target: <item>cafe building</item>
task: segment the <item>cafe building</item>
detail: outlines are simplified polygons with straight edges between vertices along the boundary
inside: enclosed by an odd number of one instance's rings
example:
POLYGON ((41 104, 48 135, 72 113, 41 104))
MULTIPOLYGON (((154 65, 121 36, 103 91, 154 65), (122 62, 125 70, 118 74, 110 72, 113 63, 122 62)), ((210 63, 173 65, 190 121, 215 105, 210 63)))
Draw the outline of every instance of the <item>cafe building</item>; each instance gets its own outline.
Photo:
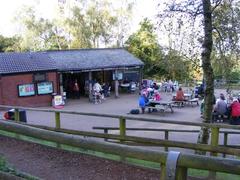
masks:
POLYGON ((53 94, 66 94, 67 98, 72 98, 72 86, 73 82, 77 81, 79 85, 79 91, 81 97, 91 97, 93 83, 94 84, 97 80, 100 84, 107 83, 111 86, 112 95, 119 98, 119 86, 124 79, 138 83, 141 83, 142 75, 143 62, 124 49, 120 48, 104 48, 102 49, 89 49, 67 50, 45 51, 40 52, 10 53, 0 53, 0 104, 6 105, 27 106, 33 107, 40 106, 50 106, 52 101, 53 94))

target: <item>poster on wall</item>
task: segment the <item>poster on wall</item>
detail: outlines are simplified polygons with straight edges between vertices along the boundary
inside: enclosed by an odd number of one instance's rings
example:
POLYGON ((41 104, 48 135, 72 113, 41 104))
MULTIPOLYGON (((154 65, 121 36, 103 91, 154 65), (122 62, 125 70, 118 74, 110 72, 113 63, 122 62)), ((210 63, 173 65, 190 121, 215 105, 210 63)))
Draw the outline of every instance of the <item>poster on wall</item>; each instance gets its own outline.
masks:
POLYGON ((53 92, 53 83, 51 82, 40 82, 42 83, 37 83, 37 89, 38 95, 48 94, 52 94, 53 92))
POLYGON ((21 97, 27 96, 31 96, 35 95, 35 88, 34 84, 20 84, 22 85, 18 85, 18 95, 21 97))
POLYGON ((114 72, 113 74, 113 80, 122 80, 123 78, 123 73, 120 72, 116 74, 114 72))

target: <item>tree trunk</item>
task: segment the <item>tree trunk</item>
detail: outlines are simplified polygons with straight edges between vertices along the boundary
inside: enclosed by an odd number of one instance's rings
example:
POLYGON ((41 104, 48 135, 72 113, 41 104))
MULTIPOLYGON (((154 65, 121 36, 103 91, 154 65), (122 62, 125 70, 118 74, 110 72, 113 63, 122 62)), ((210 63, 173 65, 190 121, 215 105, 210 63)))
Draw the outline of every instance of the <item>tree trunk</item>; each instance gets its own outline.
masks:
MULTIPOLYGON (((212 17, 211 4, 210 0, 202 0, 203 7, 204 29, 204 39, 202 48, 203 48, 201 55, 202 59, 202 65, 204 77, 204 79, 206 83, 205 95, 204 100, 204 117, 203 122, 206 123, 211 123, 213 105, 214 87, 214 82, 213 84, 214 79, 213 74, 213 70, 211 64, 211 55, 213 42, 212 39, 212 17)), ((202 128, 201 131, 202 131, 199 135, 198 143, 208 144, 209 135, 209 132, 207 128, 202 128)))

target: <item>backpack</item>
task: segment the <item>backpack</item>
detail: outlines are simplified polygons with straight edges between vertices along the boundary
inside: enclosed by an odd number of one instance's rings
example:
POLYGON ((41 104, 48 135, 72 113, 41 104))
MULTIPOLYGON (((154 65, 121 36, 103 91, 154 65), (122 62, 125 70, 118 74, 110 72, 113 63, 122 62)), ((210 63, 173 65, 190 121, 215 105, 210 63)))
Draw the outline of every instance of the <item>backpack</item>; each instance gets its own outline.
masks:
POLYGON ((139 109, 132 109, 130 112, 130 114, 139 114, 140 113, 139 109))

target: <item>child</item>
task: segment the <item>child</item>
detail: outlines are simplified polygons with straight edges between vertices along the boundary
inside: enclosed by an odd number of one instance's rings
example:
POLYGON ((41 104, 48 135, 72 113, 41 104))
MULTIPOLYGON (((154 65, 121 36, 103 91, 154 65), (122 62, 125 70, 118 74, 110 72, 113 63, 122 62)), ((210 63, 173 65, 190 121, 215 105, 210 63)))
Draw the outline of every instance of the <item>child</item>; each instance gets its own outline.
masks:
POLYGON ((156 89, 154 92, 154 101, 160 101, 161 97, 160 98, 160 94, 156 89))

